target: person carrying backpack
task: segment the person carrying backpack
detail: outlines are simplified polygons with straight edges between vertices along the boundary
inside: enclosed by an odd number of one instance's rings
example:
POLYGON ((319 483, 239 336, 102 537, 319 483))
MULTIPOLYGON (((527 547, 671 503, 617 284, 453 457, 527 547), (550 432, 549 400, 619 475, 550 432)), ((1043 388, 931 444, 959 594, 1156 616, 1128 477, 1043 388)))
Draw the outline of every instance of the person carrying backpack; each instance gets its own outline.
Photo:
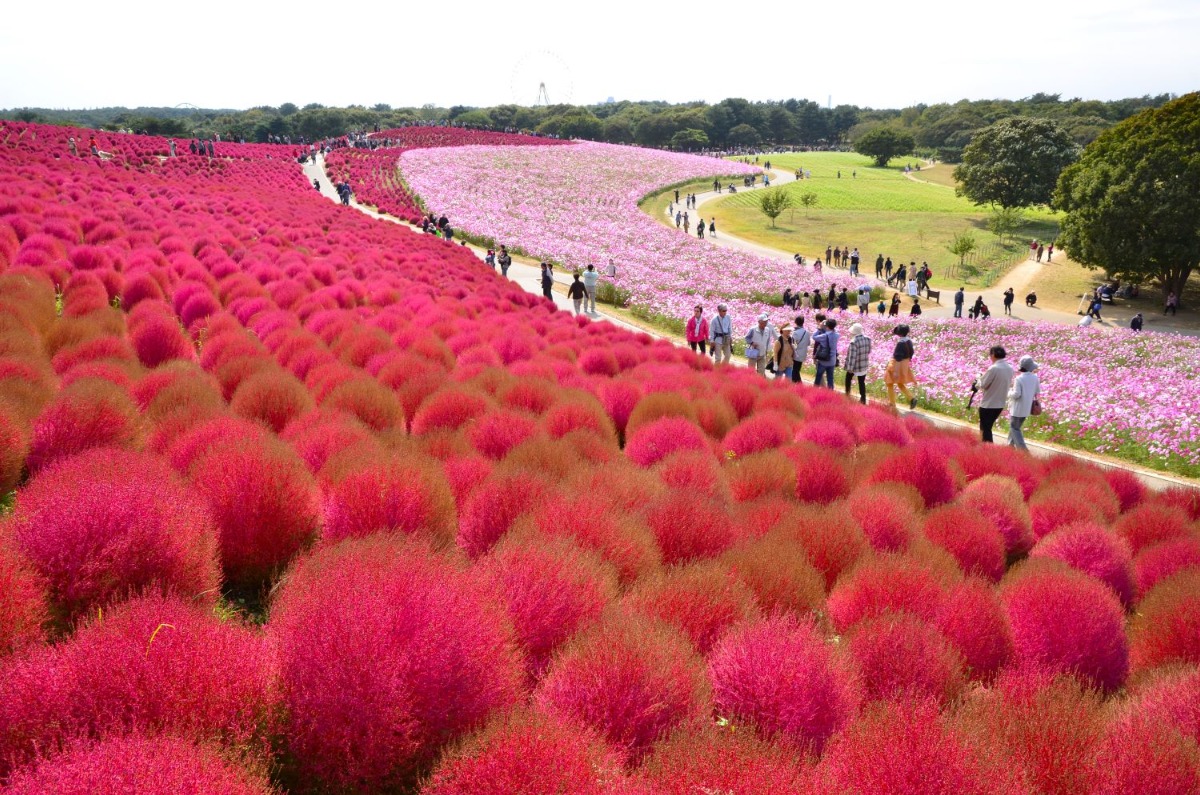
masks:
POLYGON ((891 405, 896 406, 896 393, 897 387, 908 400, 910 409, 915 409, 917 399, 908 389, 909 383, 915 386, 916 380, 911 367, 911 363, 915 350, 912 342, 908 337, 910 330, 909 326, 905 324, 899 324, 893 331, 893 335, 899 337, 894 350, 892 358, 885 371, 885 382, 888 388, 891 405))
POLYGON ((837 321, 833 319, 827 319, 824 323, 824 328, 813 336, 813 353, 816 366, 815 386, 820 386, 824 378, 828 389, 833 389, 833 374, 837 361, 837 345, 839 337, 836 331, 837 321))

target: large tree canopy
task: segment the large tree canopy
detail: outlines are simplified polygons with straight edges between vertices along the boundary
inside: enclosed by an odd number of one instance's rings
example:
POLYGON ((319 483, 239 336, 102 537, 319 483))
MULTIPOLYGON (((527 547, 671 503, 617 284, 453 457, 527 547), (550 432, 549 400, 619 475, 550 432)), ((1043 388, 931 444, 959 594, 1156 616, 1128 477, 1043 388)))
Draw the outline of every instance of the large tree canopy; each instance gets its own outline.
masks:
POLYGON ((961 164, 953 172, 958 185, 957 192, 978 204, 997 205, 1005 209, 1050 204, 1060 173, 1078 158, 1079 148, 1065 129, 1055 121, 1043 118, 1015 117, 999 121, 976 133, 963 151, 961 164))
POLYGON ((913 135, 907 132, 886 126, 882 126, 874 129, 861 136, 854 144, 854 151, 874 159, 877 166, 884 168, 892 157, 911 154, 915 145, 913 135))
POLYGON ((1179 295, 1190 274, 1200 263, 1200 93, 1191 93, 1156 110, 1147 110, 1106 131, 1085 149, 1080 160, 1061 174, 1055 198, 1056 205, 1067 212, 1061 226, 1060 243, 1073 259, 1091 268, 1102 268, 1117 277, 1138 282, 1156 282, 1179 295))

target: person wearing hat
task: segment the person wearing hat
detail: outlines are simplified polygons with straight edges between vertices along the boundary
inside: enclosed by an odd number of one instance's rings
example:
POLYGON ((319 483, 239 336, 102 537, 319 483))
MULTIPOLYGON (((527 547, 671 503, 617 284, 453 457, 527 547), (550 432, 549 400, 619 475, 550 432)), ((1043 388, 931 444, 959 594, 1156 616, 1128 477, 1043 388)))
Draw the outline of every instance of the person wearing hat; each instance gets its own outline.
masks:
POLYGON ((774 359, 775 379, 784 378, 790 378, 795 361, 795 345, 792 335, 792 326, 785 323, 779 330, 779 336, 774 348, 774 359))
POLYGON ((721 302, 717 307, 717 315, 709 324, 709 334, 714 357, 714 362, 718 364, 731 361, 732 349, 731 320, 727 313, 727 306, 721 302))
POLYGON ((908 337, 910 329, 907 324, 900 324, 893 329, 893 335, 899 337, 894 350, 892 358, 885 371, 885 382, 888 388, 891 405, 896 406, 896 393, 897 387, 909 402, 909 409, 915 409, 917 399, 907 388, 910 383, 915 386, 916 380, 911 367, 911 361, 915 353, 913 343, 908 337))
POLYGON ((766 312, 758 315, 757 324, 748 331, 745 336, 746 352, 749 367, 756 370, 760 375, 765 375, 767 365, 775 338, 775 331, 769 324, 769 316, 766 312))
POLYGON ((867 404, 865 380, 869 366, 869 356, 871 349, 871 340, 865 335, 863 327, 860 323, 854 323, 850 329, 851 340, 848 347, 845 369, 845 393, 848 397, 851 393, 852 379, 857 379, 860 403, 867 404))
POLYGON ((1027 449, 1022 430, 1023 424, 1029 416, 1042 413, 1038 399, 1040 392, 1040 380, 1036 373, 1038 365, 1031 356, 1025 355, 1019 361, 1019 371, 1008 394, 1010 409, 1010 421, 1009 444, 1021 450, 1027 449))

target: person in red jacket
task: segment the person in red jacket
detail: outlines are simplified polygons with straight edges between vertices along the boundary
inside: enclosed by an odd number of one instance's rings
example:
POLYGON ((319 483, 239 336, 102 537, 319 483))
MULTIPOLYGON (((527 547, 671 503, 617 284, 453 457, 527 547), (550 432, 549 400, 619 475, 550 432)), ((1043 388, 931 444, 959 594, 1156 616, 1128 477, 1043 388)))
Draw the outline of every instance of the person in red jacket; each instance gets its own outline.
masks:
POLYGON ((700 304, 694 307, 694 314, 688 321, 686 325, 686 339, 692 351, 699 349, 700 354, 707 355, 707 341, 709 334, 709 323, 703 316, 703 308, 700 304))

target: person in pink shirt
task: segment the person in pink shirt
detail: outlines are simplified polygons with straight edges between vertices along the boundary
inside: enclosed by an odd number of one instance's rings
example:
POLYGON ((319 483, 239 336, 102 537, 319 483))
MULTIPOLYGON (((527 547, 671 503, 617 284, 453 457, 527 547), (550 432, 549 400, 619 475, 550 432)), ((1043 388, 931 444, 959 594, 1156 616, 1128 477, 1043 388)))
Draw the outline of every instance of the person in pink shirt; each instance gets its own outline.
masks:
POLYGON ((702 305, 695 305, 694 314, 688 321, 686 325, 686 339, 692 351, 699 349, 700 354, 707 355, 707 342, 709 334, 709 323, 703 316, 703 309, 702 305))

